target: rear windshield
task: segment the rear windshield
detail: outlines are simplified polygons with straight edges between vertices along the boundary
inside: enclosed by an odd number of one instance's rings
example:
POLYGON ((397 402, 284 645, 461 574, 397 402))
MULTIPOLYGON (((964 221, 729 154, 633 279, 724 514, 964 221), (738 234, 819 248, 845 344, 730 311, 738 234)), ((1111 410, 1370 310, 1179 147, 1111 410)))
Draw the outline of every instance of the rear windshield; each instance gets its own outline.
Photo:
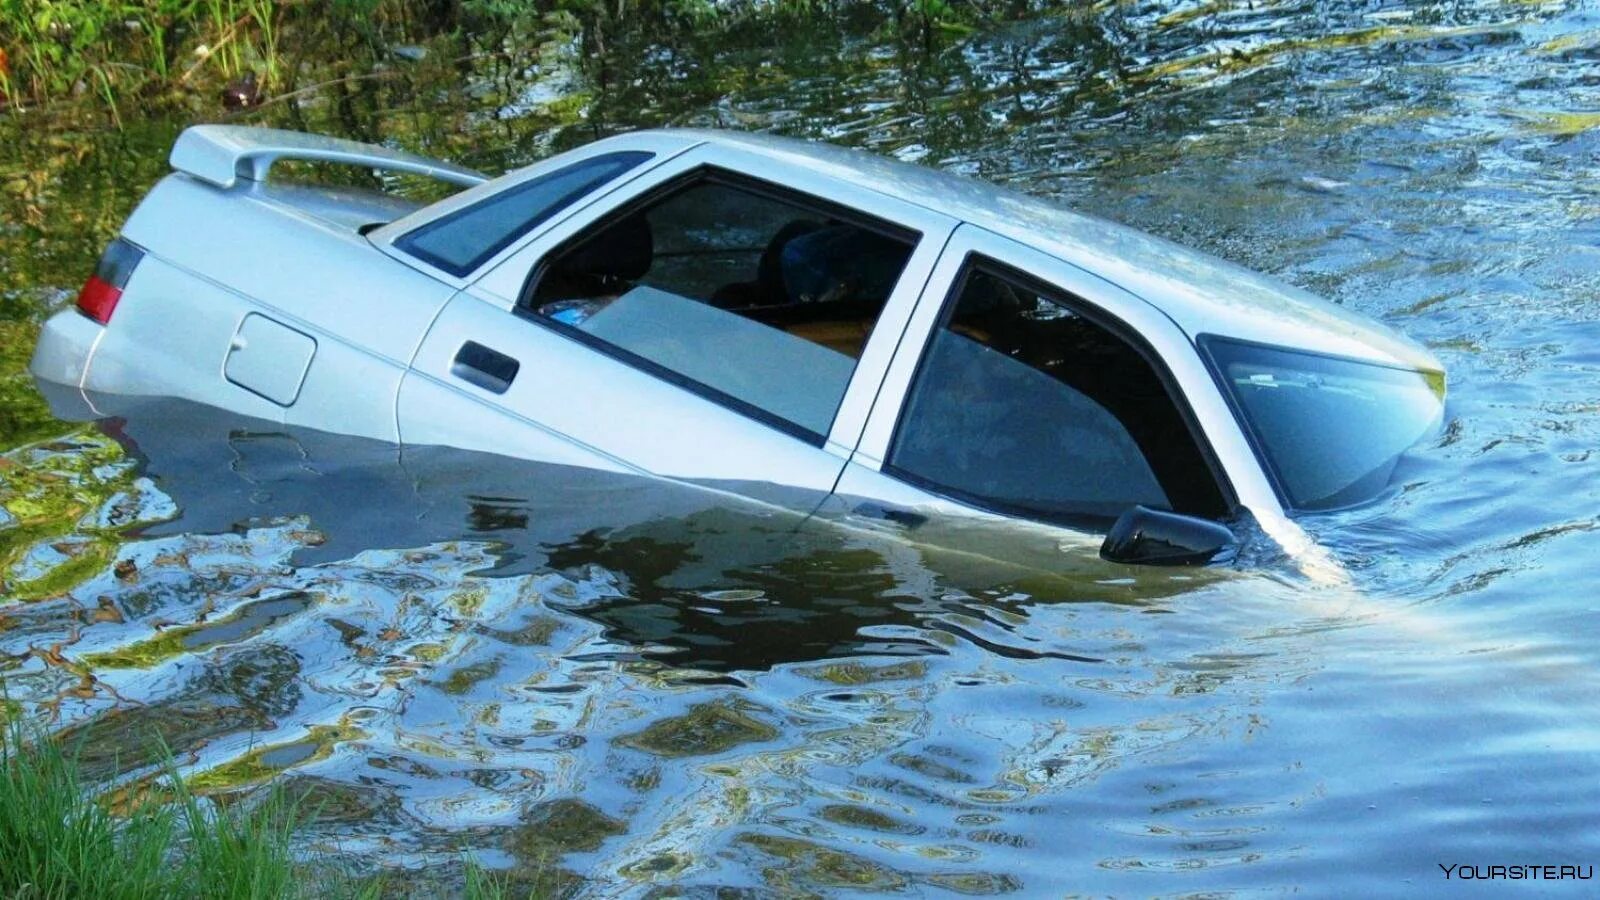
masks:
POLYGON ((648 152, 634 151, 599 155, 531 179, 422 226, 402 236, 395 243, 400 249, 458 277, 465 277, 530 230, 600 186, 652 157, 648 152))
POLYGON ((1303 511, 1328 510, 1362 503, 1385 489, 1403 452, 1436 430, 1442 418, 1445 379, 1442 373, 1394 368, 1309 353, 1208 337, 1201 340, 1208 360, 1290 506, 1303 511))

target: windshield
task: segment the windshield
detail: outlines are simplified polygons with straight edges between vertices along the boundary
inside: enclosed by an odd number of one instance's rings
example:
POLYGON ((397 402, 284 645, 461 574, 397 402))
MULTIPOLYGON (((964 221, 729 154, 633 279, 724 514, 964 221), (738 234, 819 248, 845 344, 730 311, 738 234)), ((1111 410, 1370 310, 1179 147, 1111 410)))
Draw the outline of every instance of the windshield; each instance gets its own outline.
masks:
POLYGON ((1396 368, 1206 336, 1201 342, 1208 360, 1289 506, 1302 511, 1330 510, 1372 499, 1386 487, 1402 453, 1439 427, 1445 390, 1443 373, 1396 368))

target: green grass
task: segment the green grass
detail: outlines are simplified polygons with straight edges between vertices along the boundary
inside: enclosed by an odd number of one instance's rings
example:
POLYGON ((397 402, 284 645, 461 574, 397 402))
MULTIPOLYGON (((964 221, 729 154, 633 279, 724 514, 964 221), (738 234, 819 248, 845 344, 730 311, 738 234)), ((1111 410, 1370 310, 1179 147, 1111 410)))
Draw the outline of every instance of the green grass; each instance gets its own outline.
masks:
POLYGON ((184 87, 215 88, 219 82, 252 70, 268 84, 278 81, 283 58, 279 45, 279 23, 292 12, 311 22, 353 6, 362 7, 349 15, 363 14, 381 2, 401 4, 404 0, 351 0, 333 5, 295 0, 0 0, 0 47, 10 64, 0 69, 0 92, 16 103, 43 103, 86 95, 101 99, 114 110, 123 98, 184 87))
MULTIPOLYGON (((353 878, 331 861, 297 859, 290 848, 294 828, 306 816, 276 788, 267 788, 258 802, 225 804, 216 809, 189 793, 168 757, 165 780, 114 810, 80 775, 76 753, 14 719, 0 728, 0 900, 49 900, 92 897, 101 900, 164 900, 168 898, 252 898, 341 897, 371 898, 412 892, 405 878, 353 878)), ((513 895, 510 882, 467 859, 458 893, 470 900, 495 900, 513 895)))
POLYGON ((75 757, 51 739, 31 740, 22 725, 8 726, 0 756, 6 777, 0 780, 0 860, 0 898, 159 898, 180 896, 261 898, 286 896, 293 874, 286 823, 293 821, 274 796, 247 813, 228 813, 210 818, 194 797, 180 790, 172 803, 143 801, 120 820, 96 800, 79 776, 75 757))

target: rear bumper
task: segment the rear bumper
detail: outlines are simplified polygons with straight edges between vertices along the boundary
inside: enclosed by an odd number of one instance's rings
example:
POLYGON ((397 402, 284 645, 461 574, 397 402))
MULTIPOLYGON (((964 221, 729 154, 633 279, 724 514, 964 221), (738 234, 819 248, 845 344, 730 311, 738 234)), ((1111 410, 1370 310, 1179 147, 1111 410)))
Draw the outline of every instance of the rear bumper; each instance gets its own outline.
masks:
POLYGON ((93 353, 104 331, 102 326, 73 309, 66 309, 56 314, 46 321, 41 332, 28 370, 38 379, 58 384, 79 387, 84 383, 93 353))

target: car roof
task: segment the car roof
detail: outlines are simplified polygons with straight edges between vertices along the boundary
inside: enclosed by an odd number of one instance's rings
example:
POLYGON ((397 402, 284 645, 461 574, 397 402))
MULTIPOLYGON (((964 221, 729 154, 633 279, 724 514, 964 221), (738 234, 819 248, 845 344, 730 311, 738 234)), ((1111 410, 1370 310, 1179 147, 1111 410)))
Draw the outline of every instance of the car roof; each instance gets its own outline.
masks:
POLYGON ((924 207, 993 232, 1081 268, 1153 304, 1192 337, 1211 334, 1430 370, 1442 369, 1435 356, 1425 348, 1388 327, 1284 282, 1127 226, 1079 213, 1055 202, 952 173, 824 143, 725 130, 656 130, 613 138, 605 143, 672 136, 741 149, 924 207))

